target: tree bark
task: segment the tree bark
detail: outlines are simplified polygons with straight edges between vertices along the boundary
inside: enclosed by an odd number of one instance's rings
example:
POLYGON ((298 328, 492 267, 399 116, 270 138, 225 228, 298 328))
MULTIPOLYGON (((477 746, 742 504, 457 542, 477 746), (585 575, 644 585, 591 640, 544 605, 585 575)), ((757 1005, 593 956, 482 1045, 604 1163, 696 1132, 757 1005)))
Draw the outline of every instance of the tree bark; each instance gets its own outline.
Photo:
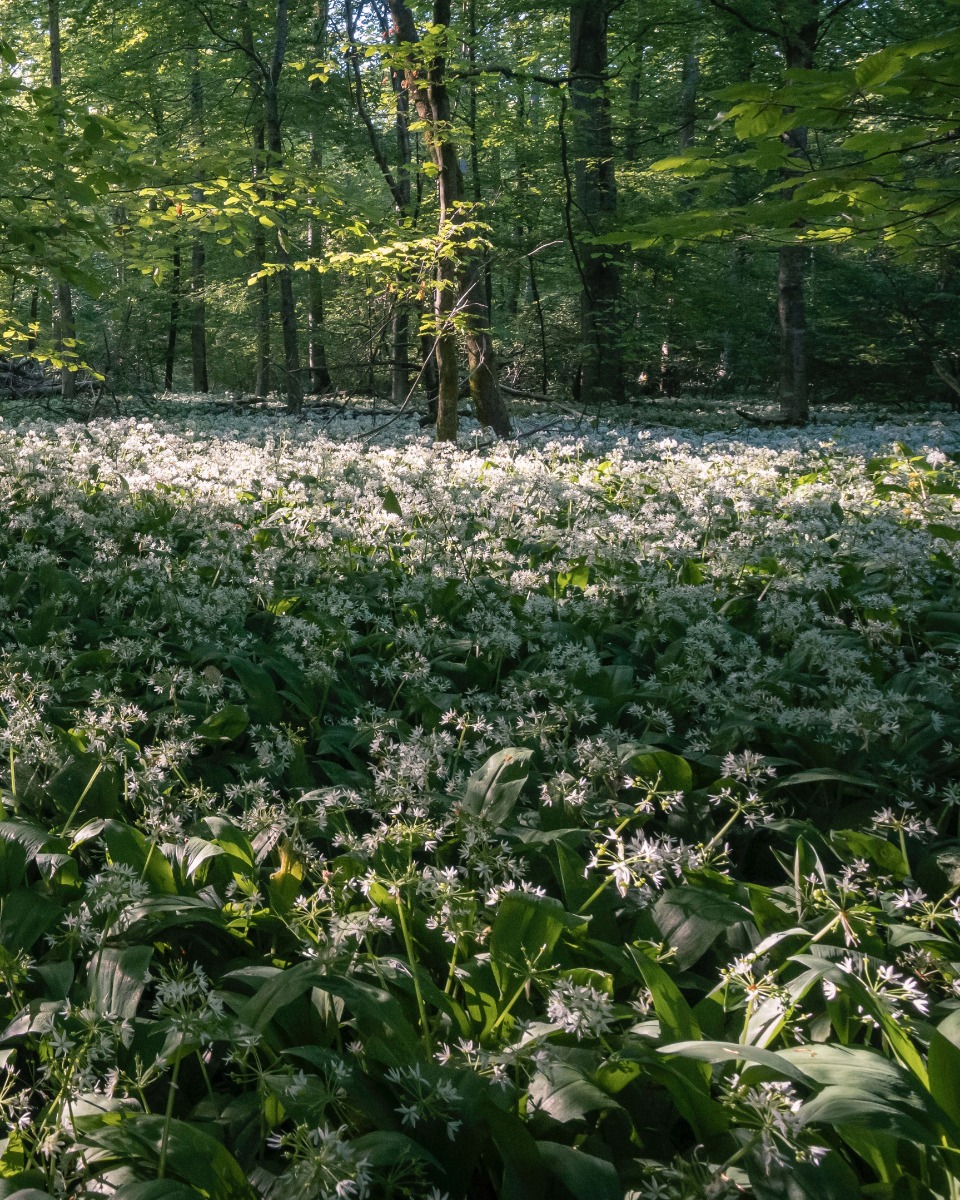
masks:
POLYGON ((172 263, 171 293, 167 343, 164 367, 164 391, 168 393, 173 392, 176 349, 180 313, 181 295, 181 254, 180 237, 179 232, 175 236, 172 263))
MULTIPOLYGON (((310 395, 318 395, 330 389, 332 382, 325 349, 325 309, 322 276, 319 271, 310 271, 308 276, 307 297, 308 370, 310 395)), ((327 52, 328 0, 317 0, 315 8, 314 54, 322 62, 327 52)), ((323 236, 316 212, 311 209, 307 224, 308 251, 311 258, 316 257, 322 248, 323 236)), ((316 120, 311 121, 311 166, 316 177, 321 177, 323 166, 322 146, 316 120)), ((311 83, 311 93, 316 99, 319 81, 311 83)))
MULTIPOLYGON (((807 355, 807 317, 804 291, 808 250, 804 245, 794 243, 781 246, 778 258, 778 317, 780 333, 780 366, 779 399, 781 417, 786 423, 797 424, 805 422, 809 415, 807 355)), ((810 21, 785 36, 784 51, 787 68, 797 70, 812 70, 820 27, 813 10, 810 21)), ((790 148, 792 156, 805 163, 808 158, 808 130, 800 125, 783 136, 790 148)), ((783 174, 787 181, 798 173, 787 170, 783 174)), ((788 200, 793 194, 793 189, 786 189, 782 195, 788 200)), ((801 221, 794 228, 802 227, 801 221)))
MULTIPOLYGON (((439 229, 441 243, 451 244, 455 253, 441 253, 437 267, 434 312, 436 323, 435 352, 438 370, 437 440, 455 440, 458 428, 459 367, 455 315, 462 310, 464 334, 470 366, 470 388, 478 420, 501 436, 510 434, 509 413, 498 384, 496 359, 489 328, 489 313, 483 292, 482 265, 475 252, 457 249, 457 236, 462 217, 464 182, 451 132, 452 109, 445 77, 445 58, 437 53, 423 70, 412 51, 405 67, 407 90, 425 129, 425 139, 437 171, 440 212, 439 229)), ((412 12, 404 0, 390 0, 390 8, 401 42, 414 47, 419 40, 412 12)), ((451 0, 435 0, 432 24, 446 27, 450 25, 451 0)))
MULTIPOLYGON (((60 134, 64 133, 65 123, 62 108, 62 62, 59 0, 49 0, 48 9, 51 87, 55 95, 57 107, 57 121, 60 134)), ((57 279, 56 286, 58 319, 55 344, 57 351, 74 354, 76 333, 72 294, 69 283, 62 279, 57 279)), ((64 399, 72 399, 75 394, 76 374, 65 365, 61 369, 61 394, 64 399)))
POLYGON ((580 396, 586 406, 605 402, 622 403, 625 397, 621 320, 621 286, 618 264, 612 251, 589 244, 585 239, 601 232, 616 214, 617 198, 609 99, 606 89, 608 5, 594 0, 579 0, 570 7, 570 97, 574 120, 576 220, 579 236, 576 251, 581 279, 581 349, 580 396))
MULTIPOLYGON (((207 357, 206 306, 206 260, 205 247, 201 235, 197 233, 192 242, 191 251, 190 300, 190 322, 192 377, 193 392, 206 394, 209 390, 207 357)), ((202 80, 196 51, 190 51, 190 91, 191 113, 195 133, 202 147, 204 139, 204 105, 202 80)), ((194 203, 199 203, 203 197, 196 189, 193 194, 194 203)))
MULTIPOLYGON (((248 0, 240 0, 241 45, 251 65, 248 76, 251 106, 254 116, 252 139, 253 150, 252 179, 256 187, 255 195, 258 200, 265 200, 266 192, 261 183, 264 171, 266 149, 263 88, 264 66, 255 49, 248 0)), ((271 386, 271 311, 269 278, 265 275, 258 278, 254 286, 255 371, 254 376, 254 395, 258 398, 267 397, 271 386)), ((254 272, 260 272, 266 261, 266 240, 264 227, 257 222, 254 227, 252 252, 254 272)))
MULTIPOLYGON (((298 325, 292 278, 291 257, 284 231, 278 227, 277 240, 277 256, 281 269, 278 275, 279 307, 284 353, 284 385, 288 410, 299 415, 303 406, 303 388, 301 376, 298 325)), ((281 120, 279 106, 279 83, 285 59, 288 27, 288 0, 277 0, 275 14, 275 41, 264 87, 266 140, 271 169, 278 170, 283 166, 283 154, 281 120)), ((273 193, 273 199, 279 208, 285 198, 284 191, 280 188, 273 193)))

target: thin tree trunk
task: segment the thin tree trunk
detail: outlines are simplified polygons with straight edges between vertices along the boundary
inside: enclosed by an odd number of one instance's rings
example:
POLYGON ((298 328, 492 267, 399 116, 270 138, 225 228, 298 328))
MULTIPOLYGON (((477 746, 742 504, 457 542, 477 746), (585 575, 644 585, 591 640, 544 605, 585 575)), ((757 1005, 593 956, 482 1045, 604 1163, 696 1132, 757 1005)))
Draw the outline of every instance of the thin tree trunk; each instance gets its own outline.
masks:
MULTIPOLYGON (((498 384, 496 361, 489 329, 489 313, 483 293, 482 264, 474 251, 462 251, 459 255, 441 254, 437 270, 434 311, 436 323, 436 355, 439 381, 437 427, 438 440, 455 440, 458 428, 459 372, 455 312, 461 308, 470 369, 470 388, 478 420, 505 437, 510 431, 509 413, 498 384)), ((406 87, 425 127, 426 140, 437 170, 440 208, 439 229, 441 240, 456 241, 459 206, 464 197, 464 183, 451 133, 452 109, 445 79, 445 59, 438 54, 428 66, 425 79, 412 59, 405 68, 406 87)), ((390 6, 401 42, 412 44, 419 41, 412 13, 405 0, 390 0, 390 6)), ((433 18, 434 25, 450 26, 451 0, 435 0, 433 18)))
MULTIPOLYGON (((332 384, 325 348, 325 312, 323 286, 323 278, 319 271, 310 271, 308 276, 307 315, 309 390, 314 396, 329 390, 332 384)), ((314 50, 318 61, 324 61, 327 51, 328 0, 317 0, 314 12, 315 19, 314 50)), ((308 252, 311 258, 317 257, 322 248, 323 236, 316 213, 311 211, 308 218, 307 231, 308 252)), ((317 178, 322 176, 323 162, 322 146, 317 126, 313 120, 311 131, 311 166, 317 178)), ((315 81, 311 86, 312 97, 316 99, 319 82, 315 81)))
MULTIPOLYGON (((807 252, 806 246, 794 243, 782 246, 779 251, 778 272, 778 314, 780 333, 780 367, 779 398, 781 418, 791 424, 804 423, 809 415, 807 356, 807 318, 804 292, 807 252)), ((784 47, 787 68, 797 70, 809 70, 813 68, 819 27, 813 20, 788 38, 784 47)), ((792 156, 805 163, 808 157, 808 130, 800 125, 783 136, 790 148, 792 156)), ((787 170, 783 174, 787 181, 798 173, 787 170)), ((782 194, 788 200, 793 194, 793 189, 788 188, 782 194)))
MULTIPOLYGON (((681 122, 679 134, 679 146, 682 151, 693 145, 696 135, 696 112, 700 72, 700 57, 695 33, 693 37, 693 43, 684 61, 682 77, 680 102, 681 122)), ((702 0, 696 0, 695 8, 698 18, 702 12, 702 0)))
POLYGON ((193 391, 199 393, 207 393, 209 389, 207 366, 206 317, 205 292, 205 249, 199 236, 194 239, 191 249, 191 270, 190 283, 191 305, 191 354, 193 391))
POLYGON ((30 311, 28 326, 28 336, 26 344, 26 349, 28 354, 32 354, 36 348, 37 340, 37 326, 39 303, 39 286, 35 284, 31 292, 30 311))
MULTIPOLYGON (((266 198, 266 191, 261 185, 265 164, 264 83, 264 65, 255 49, 248 0, 240 0, 241 45, 250 62, 249 89, 252 110, 255 114, 252 139, 253 147, 252 180, 256 186, 255 197, 261 201, 266 198)), ((269 276, 264 275, 258 278, 254 286, 255 369, 254 374, 254 395, 260 399, 269 395, 271 384, 271 313, 269 276)), ((257 222, 254 227, 252 252, 254 272, 260 272, 267 260, 265 229, 257 222)))
POLYGON ((175 237, 172 261, 172 272, 170 310, 164 372, 164 391, 169 393, 173 391, 176 350, 181 302, 181 255, 180 238, 179 233, 175 237))
MULTIPOLYGON (((209 391, 207 359, 206 308, 205 299, 206 277, 206 259, 205 248, 201 235, 197 234, 193 239, 191 248, 190 303, 191 360, 193 392, 204 393, 209 391)), ((190 90, 191 112, 195 132, 201 147, 204 139, 204 104, 202 80, 196 51, 190 51, 190 90)), ((203 199, 198 189, 193 192, 194 203, 199 203, 203 199)))
POLYGON ((580 238, 576 248, 581 278, 581 401, 588 406, 607 401, 622 403, 625 395, 621 324, 621 286, 617 260, 611 251, 591 245, 586 239, 600 232, 616 213, 617 199, 609 105, 605 79, 608 65, 607 42, 608 14, 606 4, 591 0, 579 0, 570 8, 570 94, 574 123, 576 202, 580 238))
MULTIPOLYGON (((59 130, 62 135, 65 127, 62 105, 62 62, 59 0, 49 0, 48 9, 51 87, 54 93, 57 107, 57 121, 59 130)), ((71 287, 64 279, 57 279, 56 286, 58 319, 55 344, 57 351, 75 356, 76 332, 71 287)), ((64 399, 72 399, 75 394, 76 373, 65 364, 61 369, 61 392, 64 399)))
MULTIPOLYGON (((289 412, 297 414, 303 410, 303 389, 301 375, 297 317, 292 278, 291 257, 284 232, 278 229, 277 244, 277 258, 281 268, 278 276, 279 308, 284 351, 284 387, 289 412)), ((274 48, 265 83, 265 115, 266 137, 271 169, 279 170, 283 163, 283 154, 279 97, 279 82, 285 60, 288 26, 288 0, 277 0, 275 18, 276 22, 274 48)), ((281 188, 272 195, 278 207, 286 197, 281 188)))
MULTIPOLYGON (((319 271, 310 271, 308 278, 308 309, 307 313, 309 388, 310 394, 317 395, 329 390, 332 384, 325 348, 325 306, 322 276, 319 271)), ((311 214, 308 220, 307 234, 308 250, 311 257, 316 256, 321 238, 315 216, 311 214)))
MULTIPOLYGON (((409 97, 403 76, 391 67, 391 83, 395 98, 395 132, 398 164, 396 171, 391 168, 378 126, 371 116, 364 91, 360 65, 359 49, 356 45, 356 20, 352 0, 343 0, 348 44, 348 68, 352 82, 352 92, 357 111, 366 129, 375 161, 393 200, 398 220, 402 224, 412 216, 412 196, 411 181, 412 149, 409 128, 409 97)), ((402 284, 407 282, 402 278, 391 321, 391 397, 394 404, 403 405, 407 401, 410 391, 409 337, 410 315, 402 284)), ((435 373, 432 343, 428 341, 421 375, 431 405, 436 398, 435 373)), ((395 42, 401 41, 399 28, 392 29, 378 5, 381 22, 381 30, 385 38, 393 35, 395 42)))

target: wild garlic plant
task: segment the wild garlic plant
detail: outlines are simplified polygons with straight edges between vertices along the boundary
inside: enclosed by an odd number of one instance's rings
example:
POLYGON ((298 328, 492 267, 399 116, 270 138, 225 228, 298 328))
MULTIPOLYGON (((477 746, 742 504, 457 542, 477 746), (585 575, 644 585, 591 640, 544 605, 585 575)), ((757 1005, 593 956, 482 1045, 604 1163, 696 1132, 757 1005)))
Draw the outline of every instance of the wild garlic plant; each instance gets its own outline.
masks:
POLYGON ((959 1197, 960 1113, 951 1081, 960 1067, 960 882, 956 813, 960 420, 945 412, 895 426, 836 409, 802 432, 559 424, 502 444, 435 445, 398 424, 224 412, 200 397, 82 424, 22 412, 1 423, 0 788, 1 1173, 14 1187, 57 1196, 388 1199, 542 1196, 556 1187, 579 1199, 782 1195, 959 1197))

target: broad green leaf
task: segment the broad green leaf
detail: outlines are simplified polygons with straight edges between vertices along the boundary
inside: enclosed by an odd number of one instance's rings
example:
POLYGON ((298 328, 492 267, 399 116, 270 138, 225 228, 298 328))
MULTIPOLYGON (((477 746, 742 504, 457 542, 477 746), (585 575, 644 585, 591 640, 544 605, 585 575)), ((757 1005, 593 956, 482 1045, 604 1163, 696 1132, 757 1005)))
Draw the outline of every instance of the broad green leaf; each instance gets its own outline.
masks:
POLYGON ((116 820, 107 820, 103 826, 103 836, 112 861, 132 867, 140 877, 148 882, 154 892, 170 895, 177 891, 172 868, 158 845, 148 841, 140 831, 131 826, 116 820))
POLYGON ((664 940, 675 953, 675 961, 681 971, 694 964, 714 943, 726 931, 745 921, 753 922, 751 911, 731 897, 705 887, 685 885, 664 891, 654 908, 653 914, 664 940))
POLYGON ((541 1141, 539 1145, 540 1156, 547 1168, 577 1200, 621 1200, 623 1192, 615 1166, 610 1162, 561 1143, 541 1141))
MULTIPOLYGON (((932 1096, 956 1125, 960 1128, 960 1010, 954 1010, 935 1029, 931 1038, 928 1054, 929 1085, 932 1096)), ((960 1149, 955 1141, 955 1148, 960 1149)))
POLYGON ((848 1084, 828 1086, 800 1109, 799 1116, 804 1125, 823 1124, 829 1127, 848 1126, 881 1132, 922 1145, 936 1147, 942 1143, 942 1134, 934 1127, 921 1120, 917 1115, 882 1095, 864 1091, 852 1078, 848 1084))
POLYGON ((146 986, 153 950, 152 946, 133 946, 124 948, 107 947, 95 952, 88 973, 88 985, 91 1004, 95 1012, 103 1016, 131 1020, 136 1016, 138 1005, 146 986))
POLYGON ((689 763, 684 758, 664 750, 656 749, 639 753, 630 758, 624 768, 648 786, 658 785, 664 790, 688 792, 693 788, 693 773, 689 763))
POLYGON ((38 940, 62 916, 62 909, 50 898, 35 890, 17 889, 4 897, 0 903, 0 945, 7 950, 13 952, 30 950, 38 940))
POLYGON ((528 892, 515 891, 506 894, 500 902, 490 936, 490 959, 494 974, 503 996, 534 968, 541 969, 551 963, 551 953, 564 930, 575 931, 585 929, 588 919, 565 911, 558 900, 528 892))
POLYGON ((402 518, 403 512, 398 498, 392 488, 386 487, 382 493, 382 500, 384 511, 402 518))
POLYGON ((875 789, 881 787, 881 783, 877 780, 868 776, 850 774, 827 768, 816 768, 793 773, 781 779, 770 787, 770 791, 800 784, 837 782, 853 785, 860 788, 875 789))
POLYGON ((202 1200, 204 1194, 185 1184, 167 1179, 124 1184, 112 1194, 114 1200, 202 1200))
POLYGON ((254 707, 254 716, 261 721, 274 722, 279 721, 282 715, 282 707, 273 678, 265 668, 249 659, 236 655, 230 655, 227 661, 236 674, 254 707))
POLYGON ((247 728, 250 720, 248 711, 244 707, 234 704, 227 704, 217 712, 208 717, 199 725, 197 732, 199 736, 213 743, 230 741, 240 736, 247 728))
POLYGON ((532 750, 510 747, 495 753, 468 780, 463 801, 464 809, 489 821, 496 826, 502 824, 513 810, 528 776, 527 765, 532 756, 532 750))
POLYGON ((211 1200, 255 1200, 255 1195, 242 1168, 227 1148, 193 1124, 174 1119, 168 1122, 161 1115, 141 1114, 122 1119, 118 1125, 104 1128, 88 1135, 93 1143, 125 1163, 140 1162, 153 1172, 158 1169, 162 1145, 166 1137, 166 1175, 173 1180, 188 1184, 211 1200))
POLYGON ((563 1124, 570 1122, 584 1122, 590 1113, 620 1108, 619 1103, 595 1082, 594 1077, 598 1064, 597 1054, 593 1051, 553 1047, 530 1081, 528 1106, 532 1111, 544 1113, 563 1124))

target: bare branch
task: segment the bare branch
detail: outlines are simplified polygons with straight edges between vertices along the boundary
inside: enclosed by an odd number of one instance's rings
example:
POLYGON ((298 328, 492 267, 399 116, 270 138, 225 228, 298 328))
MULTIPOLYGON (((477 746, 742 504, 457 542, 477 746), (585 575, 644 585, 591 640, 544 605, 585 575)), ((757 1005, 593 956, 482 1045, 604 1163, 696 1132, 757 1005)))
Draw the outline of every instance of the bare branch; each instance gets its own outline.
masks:
POLYGON ((732 16, 744 26, 754 32, 781 40, 782 32, 754 21, 725 0, 708 0, 714 7, 732 16))

